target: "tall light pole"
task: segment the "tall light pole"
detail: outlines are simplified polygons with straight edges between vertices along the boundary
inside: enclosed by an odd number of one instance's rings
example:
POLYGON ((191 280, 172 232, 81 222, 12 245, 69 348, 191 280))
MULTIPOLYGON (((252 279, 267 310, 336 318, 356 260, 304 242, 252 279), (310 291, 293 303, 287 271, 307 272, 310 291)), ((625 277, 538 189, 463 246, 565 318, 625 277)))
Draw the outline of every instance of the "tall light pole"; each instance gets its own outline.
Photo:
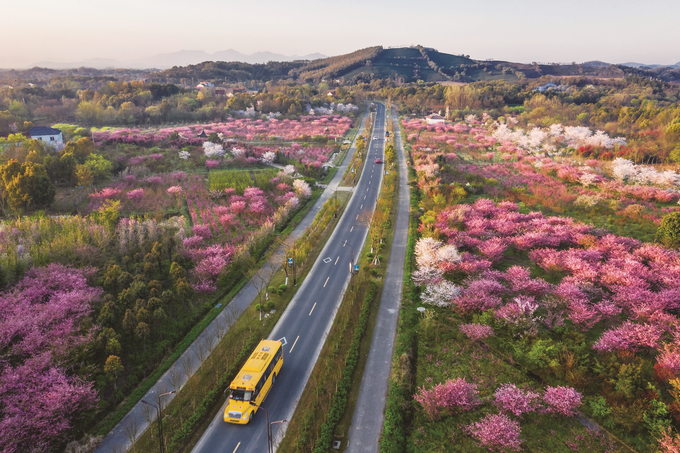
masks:
POLYGON ((162 429, 162 412, 161 397, 177 393, 174 391, 169 392, 157 395, 158 405, 153 404, 146 401, 142 399, 141 402, 155 408, 157 412, 158 425, 159 433, 159 443, 160 453, 164 453, 164 441, 162 429))
MULTIPOLYGON (((271 436, 269 420, 268 416, 268 412, 265 408, 254 403, 254 402, 250 401, 249 404, 259 409, 263 409, 264 410, 266 414, 267 428, 267 436, 268 448, 267 453, 272 453, 271 442, 271 436)), ((251 418, 252 420, 252 415, 251 418)))
POLYGON ((274 446, 273 444, 274 442, 273 430, 272 425, 282 423, 287 423, 287 420, 283 419, 285 420, 274 421, 269 424, 269 429, 272 446, 272 451, 274 446))

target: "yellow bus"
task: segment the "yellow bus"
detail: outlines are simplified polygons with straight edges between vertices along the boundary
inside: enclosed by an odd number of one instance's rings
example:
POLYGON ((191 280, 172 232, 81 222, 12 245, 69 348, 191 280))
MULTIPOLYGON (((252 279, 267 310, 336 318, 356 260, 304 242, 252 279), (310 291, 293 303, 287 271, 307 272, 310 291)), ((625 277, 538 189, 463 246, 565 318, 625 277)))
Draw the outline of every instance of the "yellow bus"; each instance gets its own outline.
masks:
POLYGON ((282 346, 281 342, 270 340, 262 340, 256 348, 230 385, 230 393, 227 406, 223 417, 225 422, 240 424, 248 424, 258 409, 250 403, 259 406, 266 397, 283 365, 282 346))

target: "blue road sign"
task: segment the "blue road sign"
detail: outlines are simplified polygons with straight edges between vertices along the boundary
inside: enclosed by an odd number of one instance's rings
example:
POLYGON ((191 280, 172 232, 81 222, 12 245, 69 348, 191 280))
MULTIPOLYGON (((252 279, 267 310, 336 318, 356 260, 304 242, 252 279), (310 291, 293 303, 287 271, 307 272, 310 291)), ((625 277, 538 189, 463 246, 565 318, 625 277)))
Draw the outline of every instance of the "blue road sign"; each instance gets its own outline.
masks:
POLYGON ((356 264, 354 266, 354 272, 357 273, 359 272, 359 266, 360 265, 356 264))
POLYGON ((293 266, 293 258, 288 258, 288 266, 291 267, 293 266))

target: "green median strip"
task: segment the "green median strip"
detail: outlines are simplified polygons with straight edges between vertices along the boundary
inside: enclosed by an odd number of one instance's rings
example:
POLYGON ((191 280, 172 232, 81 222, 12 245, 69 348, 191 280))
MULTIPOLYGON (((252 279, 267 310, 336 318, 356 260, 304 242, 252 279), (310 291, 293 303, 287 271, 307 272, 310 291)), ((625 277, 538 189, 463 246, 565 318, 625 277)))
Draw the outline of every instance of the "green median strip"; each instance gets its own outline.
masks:
POLYGON ((392 171, 384 176, 380 196, 366 242, 362 250, 360 261, 362 269, 358 275, 352 277, 330 332, 283 439, 277 450, 282 453, 303 452, 325 452, 329 450, 333 441, 346 439, 361 380, 367 352, 369 348, 383 287, 385 268, 390 251, 398 201, 398 171, 392 171), (372 267, 377 254, 381 255, 382 267, 372 267), (370 250, 374 245, 375 256, 370 250))

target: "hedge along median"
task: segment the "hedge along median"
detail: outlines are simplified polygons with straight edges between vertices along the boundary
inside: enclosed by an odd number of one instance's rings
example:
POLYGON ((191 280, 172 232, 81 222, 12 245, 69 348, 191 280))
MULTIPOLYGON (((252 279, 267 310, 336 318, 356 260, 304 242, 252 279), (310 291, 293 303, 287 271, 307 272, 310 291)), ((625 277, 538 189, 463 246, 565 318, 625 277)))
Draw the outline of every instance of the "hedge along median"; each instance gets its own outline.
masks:
POLYGON ((346 360, 346 365, 342 372, 342 377, 337 387, 330 410, 325 422, 321 428, 321 433, 314 448, 314 453, 325 453, 331 448, 334 430, 344 413, 347 404, 347 400, 350 390, 352 381, 352 377, 358 362, 360 343, 365 333, 370 310, 377 291, 377 284, 371 280, 368 292, 365 296, 361 313, 346 360))
MULTIPOLYGON (((270 293, 270 300, 275 303, 277 313, 266 318, 264 323, 259 320, 259 311, 255 309, 256 299, 220 340, 212 352, 164 411, 167 415, 164 419, 164 432, 173 437, 167 451, 180 451, 189 450, 204 426, 210 423, 211 417, 223 402, 223 392, 227 387, 247 358, 259 339, 266 338, 296 291, 286 289, 280 294, 270 293)), ((337 202, 332 198, 327 201, 305 232, 296 242, 298 248, 308 254, 307 262, 311 264, 319 254, 335 225, 335 213, 345 206, 350 194, 338 194, 337 202)), ((136 441, 135 448, 141 451, 158 451, 157 429, 155 424, 136 441)), ((283 282, 284 277, 283 272, 277 272, 270 284, 277 286, 283 282)), ((304 279, 311 265, 299 267, 299 280, 304 279)))

